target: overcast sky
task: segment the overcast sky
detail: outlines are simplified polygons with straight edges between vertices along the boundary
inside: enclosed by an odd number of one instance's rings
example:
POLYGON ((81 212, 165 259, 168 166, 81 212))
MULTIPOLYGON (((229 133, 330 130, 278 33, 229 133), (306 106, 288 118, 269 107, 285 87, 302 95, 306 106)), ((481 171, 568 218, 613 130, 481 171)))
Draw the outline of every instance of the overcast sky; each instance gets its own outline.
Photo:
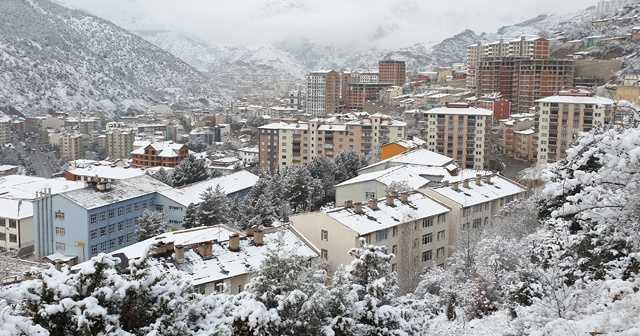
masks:
POLYGON ((492 33, 502 26, 515 24, 542 14, 563 14, 575 12, 596 4, 598 0, 538 0, 532 1, 486 0, 427 1, 423 0, 56 0, 80 7, 128 28, 152 28, 159 25, 171 26, 178 30, 213 42, 224 43, 249 43, 254 44, 278 42, 289 37, 307 37, 319 40, 353 44, 374 45, 382 47, 400 47, 422 42, 438 42, 468 28, 477 33, 486 32, 492 33))

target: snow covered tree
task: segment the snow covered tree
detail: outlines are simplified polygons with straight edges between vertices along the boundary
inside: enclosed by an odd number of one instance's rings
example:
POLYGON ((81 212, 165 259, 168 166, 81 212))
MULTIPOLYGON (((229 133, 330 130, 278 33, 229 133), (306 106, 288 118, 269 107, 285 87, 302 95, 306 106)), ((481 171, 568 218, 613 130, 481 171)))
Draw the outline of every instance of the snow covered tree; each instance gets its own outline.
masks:
POLYGON ((337 167, 334 161, 324 155, 314 157, 306 167, 313 178, 319 180, 322 187, 321 189, 322 195, 320 202, 316 202, 313 207, 317 209, 328 203, 335 201, 335 191, 337 167))
POLYGON ((199 217, 199 207, 192 202, 187 206, 187 208, 185 214, 185 216, 183 222, 183 228, 188 229, 201 226, 200 224, 199 217))
POLYGON ((164 169, 161 166, 155 174, 149 174, 147 171, 147 175, 148 174, 157 180, 171 186, 173 186, 174 183, 173 178, 173 174, 164 169))
POLYGON ((312 210, 312 204, 319 203, 323 195, 321 182, 318 180, 313 178, 305 166, 286 169, 283 174, 286 188, 285 198, 287 199, 294 214, 295 213, 307 212, 312 210))
POLYGON ((215 190, 211 187, 206 189, 201 196, 202 200, 199 206, 198 216, 200 226, 210 226, 220 224, 226 224, 228 221, 229 201, 227 197, 220 186, 221 185, 217 185, 215 190))
POLYGON ((197 182, 205 180, 209 178, 208 169, 204 160, 198 159, 193 155, 190 155, 181 162, 176 166, 173 172, 174 187, 178 187, 197 182))
POLYGON ((409 186, 408 181, 404 180, 400 180, 398 181, 394 181, 389 184, 386 189, 386 194, 390 194, 394 192, 398 192, 399 193, 411 190, 412 188, 409 186))
POLYGON ((150 211, 145 209, 141 217, 137 217, 136 229, 135 233, 137 241, 142 241, 166 232, 168 227, 167 222, 167 216, 163 212, 155 211, 150 211))

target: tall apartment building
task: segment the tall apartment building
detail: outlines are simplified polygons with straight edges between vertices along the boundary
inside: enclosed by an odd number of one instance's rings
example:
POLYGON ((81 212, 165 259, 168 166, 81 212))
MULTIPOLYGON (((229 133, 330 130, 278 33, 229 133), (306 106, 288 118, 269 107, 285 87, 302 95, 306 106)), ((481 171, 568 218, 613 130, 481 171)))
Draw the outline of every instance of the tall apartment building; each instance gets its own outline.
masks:
POLYGON ((59 146, 60 154, 69 160, 75 160, 79 159, 83 157, 83 142, 82 135, 77 133, 66 133, 59 136, 59 146))
POLYGON ((340 75, 340 88, 341 92, 340 101, 341 104, 346 104, 348 96, 348 88, 349 84, 362 83, 378 83, 378 71, 374 70, 360 71, 362 70, 354 70, 352 71, 343 71, 340 75))
POLYGON ((346 109, 355 110, 363 110, 364 106, 367 101, 374 100, 378 100, 380 95, 380 91, 393 86, 389 83, 353 83, 348 85, 347 92, 347 98, 345 106, 346 109))
POLYGON ((493 112, 482 108, 475 108, 463 103, 451 103, 446 106, 423 111, 416 112, 422 114, 425 122, 425 133, 422 138, 427 142, 424 148, 451 157, 463 168, 476 169, 489 169, 490 141, 490 136, 493 112))
POLYGON ((481 69, 481 63, 484 59, 500 57, 521 57, 537 59, 548 59, 550 56, 549 41, 543 38, 535 36, 521 36, 520 38, 508 40, 504 39, 484 44, 473 44, 468 47, 467 58, 467 64, 469 71, 469 75, 467 78, 467 86, 469 89, 478 90, 478 79, 481 69))
POLYGON ((8 143, 10 143, 12 138, 11 133, 11 127, 12 121, 9 117, 5 115, 0 113, 0 145, 8 143))
POLYGON ((608 98, 596 97, 594 91, 583 89, 575 88, 566 91, 562 91, 557 95, 536 100, 536 117, 534 126, 538 135, 537 140, 534 145, 534 159, 539 163, 556 162, 565 157, 565 152, 574 136, 580 132, 589 131, 594 127, 609 123, 613 118, 614 101, 608 98))
POLYGON ((597 4, 597 13, 602 14, 609 14, 621 9, 626 5, 634 3, 637 0, 600 0, 597 4))
POLYGON ((130 157, 133 150, 133 145, 135 137, 134 132, 130 129, 116 129, 106 133, 106 141, 105 146, 109 157, 114 158, 126 158, 130 157))
POLYGON ((339 112, 340 89, 340 79, 338 73, 333 70, 319 70, 310 73, 308 77, 307 88, 307 97, 306 112, 313 115, 320 116, 324 116, 330 114, 334 114, 339 112))
POLYGON ((555 94, 564 88, 573 86, 573 73, 574 61, 565 59, 536 59, 517 57, 492 57, 483 59, 480 64, 480 69, 477 80, 477 90, 479 94, 486 95, 498 92, 506 99, 511 102, 511 113, 526 113, 533 105, 534 100, 555 94))
POLYGON ((381 60, 378 64, 378 82, 383 83, 391 83, 396 86, 403 86, 406 81, 406 66, 404 61, 388 60, 381 60))
POLYGON ((260 131, 259 159, 260 167, 273 172, 279 169, 309 163, 315 156, 322 155, 329 157, 335 157, 342 149, 351 148, 360 153, 368 153, 375 144, 385 141, 392 142, 405 138, 406 132, 406 123, 394 120, 387 116, 380 114, 374 114, 358 119, 342 120, 338 118, 320 119, 314 119, 306 123, 298 123, 288 124, 283 122, 270 124, 259 127, 260 131))

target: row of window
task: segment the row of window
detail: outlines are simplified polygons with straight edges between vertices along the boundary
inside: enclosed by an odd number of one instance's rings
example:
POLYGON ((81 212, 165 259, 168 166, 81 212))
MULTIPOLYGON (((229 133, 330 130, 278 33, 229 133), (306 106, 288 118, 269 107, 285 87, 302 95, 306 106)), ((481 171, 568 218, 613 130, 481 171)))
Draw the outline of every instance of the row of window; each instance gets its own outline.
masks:
MULTIPOLYGON (((98 233, 99 231, 100 237, 102 237, 107 235, 107 227, 103 227, 101 228, 90 231, 90 239, 94 240, 98 238, 98 233)), ((127 230, 133 226, 133 219, 129 219, 125 221, 121 221, 117 223, 117 231, 122 231, 125 227, 125 222, 127 230)), ((109 233, 115 233, 116 231, 116 224, 110 224, 108 227, 109 233)), ((139 218, 135 218, 135 223, 137 226, 139 218)))
MULTIPOLYGON (((13 243, 17 243, 17 235, 15 234, 9 234, 9 242, 13 243)), ((0 232, 0 241, 6 241, 6 233, 4 232, 0 232)))
MULTIPOLYGON (((427 250, 429 251, 424 251, 422 254, 422 261, 425 262, 433 260, 433 250, 427 250)), ((436 249, 436 258, 441 258, 445 256, 445 248, 443 247, 436 249)))
MULTIPOLYGON (((126 243, 131 243, 133 240, 133 234, 130 233, 124 236, 117 237, 117 240, 115 238, 108 241, 110 251, 118 246, 124 245, 126 240, 126 243), (118 242, 116 246, 116 241, 118 242)), ((92 245, 90 251, 91 255, 95 255, 99 252, 103 252, 107 251, 107 242, 103 242, 101 243, 92 245)))
MULTIPOLYGON (((17 221, 14 219, 8 219, 9 228, 16 228, 17 226, 17 221)), ((0 218, 0 227, 6 227, 7 218, 0 218)))
MULTIPOLYGON (((145 209, 149 206, 155 206, 155 201, 152 197, 149 201, 145 200, 141 202, 135 202, 132 207, 132 204, 130 204, 123 206, 117 208, 117 212, 118 216, 122 216, 125 212, 125 208, 127 213, 132 213, 132 208, 136 211, 140 211, 140 208, 145 209)), ((99 215, 100 222, 106 220, 107 212, 110 219, 115 217, 116 209, 111 209, 107 211, 103 211, 98 214, 90 214, 90 223, 93 224, 97 223, 99 215)))

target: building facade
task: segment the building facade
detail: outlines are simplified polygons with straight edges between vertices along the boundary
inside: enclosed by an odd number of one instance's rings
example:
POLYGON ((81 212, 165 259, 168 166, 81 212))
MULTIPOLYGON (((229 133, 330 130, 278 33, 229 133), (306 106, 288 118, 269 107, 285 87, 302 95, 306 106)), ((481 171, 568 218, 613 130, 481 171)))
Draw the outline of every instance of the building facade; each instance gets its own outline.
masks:
POLYGON ((404 61, 388 60, 381 60, 378 64, 378 82, 383 83, 390 83, 396 86, 403 86, 406 82, 406 66, 404 61))
POLYGON ((12 135, 11 131, 12 119, 7 116, 1 113, 0 114, 0 145, 10 143, 12 139, 12 135))
POLYGON ((84 153, 83 144, 83 139, 81 134, 73 133, 66 133, 59 136, 59 146, 60 154, 70 160, 76 160, 82 158, 84 153))
POLYGON ((306 112, 312 115, 319 116, 323 116, 340 112, 339 111, 340 89, 340 79, 338 73, 332 70, 320 70, 309 73, 307 84, 307 95, 306 112))
POLYGON ((105 145, 107 152, 108 156, 112 158, 129 158, 133 149, 133 145, 135 137, 133 130, 129 129, 115 129, 106 133, 106 141, 105 145))
POLYGON ((137 143, 140 147, 131 151, 131 155, 132 161, 131 165, 133 168, 152 167, 169 167, 174 168, 189 155, 189 151, 186 145, 175 143, 171 141, 151 142, 143 142, 137 143))

